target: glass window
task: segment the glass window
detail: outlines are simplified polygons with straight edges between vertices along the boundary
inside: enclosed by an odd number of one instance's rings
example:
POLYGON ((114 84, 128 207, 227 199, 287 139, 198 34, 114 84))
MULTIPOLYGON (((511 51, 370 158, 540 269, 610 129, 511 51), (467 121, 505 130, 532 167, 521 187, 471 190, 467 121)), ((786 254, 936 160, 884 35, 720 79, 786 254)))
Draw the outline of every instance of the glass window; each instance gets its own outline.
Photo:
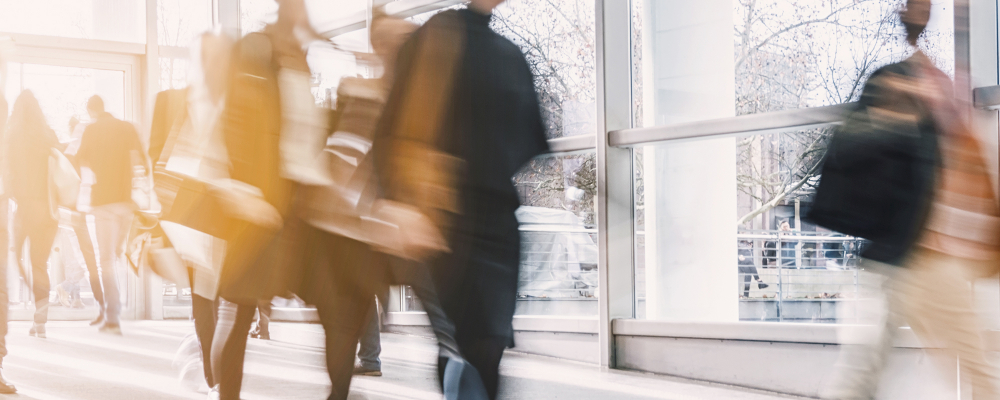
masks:
POLYGON ((240 30, 243 35, 252 32, 260 31, 266 24, 276 22, 278 4, 273 0, 239 0, 240 30))
POLYGON ((188 87, 187 74, 189 70, 189 59, 163 57, 159 59, 160 67, 160 90, 177 89, 188 87))
POLYGON ((35 64, 26 64, 10 62, 7 66, 6 97, 11 107, 22 90, 31 89, 40 105, 50 127, 65 141, 69 138, 69 121, 74 117, 84 122, 89 119, 86 109, 87 99, 96 94, 101 96, 105 103, 106 110, 117 118, 123 118, 125 114, 125 72, 118 70, 107 70, 35 64))
POLYGON ((495 30, 518 45, 524 53, 535 76, 536 86, 549 138, 586 134, 593 135, 596 129, 596 79, 595 8, 592 0, 556 0, 543 2, 524 0, 511 0, 500 5, 495 11, 491 26, 495 30))
MULTIPOLYGON (((633 1, 634 88, 636 105, 635 126, 651 126, 772 111, 837 104, 856 100, 867 76, 883 65, 903 59, 910 54, 897 13, 903 1, 814 0, 790 2, 784 0, 681 2, 661 0, 633 1)), ((944 72, 954 72, 954 43, 953 0, 934 0, 934 13, 920 44, 944 72)))
POLYGON ((598 278, 598 252, 595 207, 596 195, 596 152, 590 153, 540 157, 530 162, 514 179, 523 205, 517 211, 521 232, 521 256, 516 313, 520 315, 561 315, 594 316, 598 314, 597 302, 598 278))
POLYGON ((30 1, 0 1, 0 32, 20 33, 29 34, 138 43, 145 43, 145 2, 133 0, 32 0, 30 1))
POLYGON ((194 39, 200 34, 211 29, 213 25, 212 0, 158 0, 157 16, 158 20, 158 40, 160 45, 187 47, 191 45, 194 39))
MULTIPOLYGON (((687 141, 634 148, 636 241, 635 273, 637 318, 707 321, 759 320, 763 321, 851 322, 856 315, 858 299, 867 294, 874 280, 856 265, 861 241, 805 223, 801 217, 808 212, 831 128, 775 134, 687 141)), ((903 1, 810 0, 797 2, 712 0, 695 3, 649 0, 633 2, 633 80, 636 126, 652 126, 798 108, 830 105, 856 100, 867 77, 880 66, 903 59, 913 52, 905 43, 897 12, 903 1)), ((931 21, 919 44, 945 72, 954 74, 953 0, 935 0, 931 21)))

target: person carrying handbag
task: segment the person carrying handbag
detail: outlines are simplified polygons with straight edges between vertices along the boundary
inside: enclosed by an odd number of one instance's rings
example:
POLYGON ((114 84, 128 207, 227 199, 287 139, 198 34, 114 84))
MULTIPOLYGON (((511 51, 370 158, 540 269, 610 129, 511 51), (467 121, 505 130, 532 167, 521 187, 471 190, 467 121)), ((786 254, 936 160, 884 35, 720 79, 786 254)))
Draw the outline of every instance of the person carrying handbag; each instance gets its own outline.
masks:
MULTIPOLYGON (((955 102, 950 79, 918 48, 909 59, 878 69, 867 82, 858 105, 831 140, 810 218, 822 226, 871 241, 862 253, 861 268, 879 275, 881 293, 875 299, 883 304, 882 310, 865 309, 876 329, 857 336, 854 343, 844 345, 836 373, 820 393, 823 399, 848 400, 874 398, 885 362, 901 324, 907 323, 925 346, 944 350, 937 359, 947 371, 953 368, 958 357, 961 378, 971 384, 974 399, 999 399, 996 368, 987 361, 978 319, 972 305, 971 280, 996 274, 1000 265, 1000 210, 977 139, 966 120, 969 109, 955 102)), ((909 43, 914 47, 931 14, 930 0, 909 0, 901 14, 909 43)), ((843 327, 844 335, 865 328, 843 327)))

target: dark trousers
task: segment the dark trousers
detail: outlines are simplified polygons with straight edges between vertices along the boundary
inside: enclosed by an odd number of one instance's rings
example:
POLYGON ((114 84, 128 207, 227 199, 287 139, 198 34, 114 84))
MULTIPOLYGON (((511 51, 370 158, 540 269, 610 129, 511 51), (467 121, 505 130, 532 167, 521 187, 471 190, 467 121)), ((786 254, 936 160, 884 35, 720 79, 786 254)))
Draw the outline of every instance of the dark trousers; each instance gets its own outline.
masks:
MULTIPOLYGON (((192 293, 192 315, 194 322, 196 335, 198 339, 202 354, 204 374, 207 383, 209 387, 214 387, 216 383, 212 372, 211 355, 211 351, 218 320, 219 301, 206 298, 192 293)), ((194 270, 190 267, 188 271, 191 287, 194 287, 194 270)))
POLYGON ((749 297, 749 295, 752 279, 760 280, 755 266, 739 266, 739 271, 743 278, 744 285, 743 294, 744 297, 749 297))
POLYGON ((218 309, 218 321, 210 351, 210 362, 212 366, 212 375, 215 384, 219 385, 220 400, 239 400, 243 377, 244 362, 249 330, 257 307, 256 304, 237 304, 226 301, 222 301, 218 309))
POLYGON ((79 212, 73 212, 71 219, 72 226, 77 239, 86 264, 91 288, 95 301, 99 306, 100 311, 103 316, 104 310, 104 300, 100 274, 98 268, 94 247, 87 224, 86 214, 79 212))
POLYGON ((216 383, 212 372, 211 353, 218 317, 218 302, 192 293, 192 311, 196 333, 201 348, 205 379, 209 387, 214 387, 216 383))
POLYGON ((321 231, 315 230, 310 234, 307 261, 311 265, 309 278, 314 286, 310 290, 326 335, 326 359, 328 372, 332 385, 330 400, 345 400, 348 396, 358 341, 375 304, 373 299, 378 287, 384 285, 384 256, 373 251, 367 244, 321 231))
POLYGON ((34 324, 46 324, 49 305, 50 283, 47 267, 47 263, 58 229, 58 222, 53 220, 46 209, 19 204, 15 217, 15 242, 14 242, 16 257, 22 264, 22 272, 32 288, 35 307, 34 324), (26 241, 30 241, 29 251, 31 278, 27 279, 28 269, 24 263, 28 260, 24 257, 23 250, 26 241))
POLYGON ((381 370, 380 352, 381 352, 380 340, 379 315, 377 307, 372 307, 367 317, 367 321, 359 341, 358 357, 362 367, 372 370, 381 370))

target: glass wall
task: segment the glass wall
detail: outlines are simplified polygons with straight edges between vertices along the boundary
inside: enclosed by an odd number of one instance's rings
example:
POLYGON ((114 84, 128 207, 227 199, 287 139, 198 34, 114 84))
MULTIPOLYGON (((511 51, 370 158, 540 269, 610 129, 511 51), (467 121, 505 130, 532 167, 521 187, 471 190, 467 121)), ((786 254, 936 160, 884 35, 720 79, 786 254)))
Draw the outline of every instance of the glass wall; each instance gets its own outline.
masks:
POLYGON ((204 32, 212 29, 214 22, 212 6, 213 2, 209 0, 158 0, 157 18, 158 22, 158 41, 159 45, 189 47, 197 36, 204 32))
POLYGON ((0 32, 31 34, 84 39, 94 39, 138 43, 144 43, 146 36, 145 17, 145 1, 129 0, 32 0, 28 1, 0 1, 0 32))
MULTIPOLYGON (((851 321, 856 300, 871 281, 856 265, 861 240, 804 223, 819 176, 819 168, 832 127, 778 134, 702 139, 636 147, 634 153, 636 250, 635 271, 637 318, 719 321, 749 320, 832 322, 851 321)), ((742 115, 838 104, 856 100, 869 75, 883 65, 902 60, 911 54, 896 14, 903 1, 709 1, 693 3, 647 0, 633 2, 633 73, 634 125, 644 127, 716 119, 742 115)), ((919 45, 946 73, 955 73, 952 0, 935 0, 932 20, 919 45)))

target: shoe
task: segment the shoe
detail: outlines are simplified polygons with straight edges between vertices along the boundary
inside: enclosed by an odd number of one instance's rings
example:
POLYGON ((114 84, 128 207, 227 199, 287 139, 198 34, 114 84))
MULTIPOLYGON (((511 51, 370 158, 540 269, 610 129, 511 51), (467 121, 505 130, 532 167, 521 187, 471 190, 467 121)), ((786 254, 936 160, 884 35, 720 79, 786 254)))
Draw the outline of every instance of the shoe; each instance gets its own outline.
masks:
POLYGON ((43 339, 47 337, 44 324, 33 324, 29 331, 29 336, 32 336, 43 339))
POLYGON ((382 372, 378 369, 370 369, 365 367, 360 364, 356 364, 353 371, 353 375, 367 376, 371 376, 378 377, 382 376, 382 372))
POLYGON ((70 296, 69 292, 65 290, 62 286, 56 286, 57 297, 59 304, 68 308, 73 306, 70 300, 70 296))
POLYGON ((219 390, 219 386, 217 385, 216 385, 209 390, 208 395, 208 400, 219 400, 220 398, 219 390))
POLYGON ((760 289, 764 289, 769 287, 769 285, 765 283, 761 282, 758 283, 758 288, 760 289))
POLYGON ((260 330, 259 326, 253 329, 249 334, 251 338, 254 338, 264 340, 270 340, 269 333, 270 332, 266 330, 262 331, 260 330))
POLYGON ((98 317, 91 321, 89 325, 91 326, 95 326, 103 324, 105 322, 105 318, 103 313, 100 313, 98 317))
POLYGON ((99 328, 99 332, 111 334, 120 336, 122 335, 122 331, 119 324, 106 322, 99 328))
POLYGON ((71 307, 75 309, 81 309, 85 308, 85 304, 83 303, 81 299, 78 298, 73 302, 71 307))
POLYGON ((0 394, 13 394, 17 392, 15 386, 9 383, 9 382, 3 374, 1 367, 0 370, 0 394))

